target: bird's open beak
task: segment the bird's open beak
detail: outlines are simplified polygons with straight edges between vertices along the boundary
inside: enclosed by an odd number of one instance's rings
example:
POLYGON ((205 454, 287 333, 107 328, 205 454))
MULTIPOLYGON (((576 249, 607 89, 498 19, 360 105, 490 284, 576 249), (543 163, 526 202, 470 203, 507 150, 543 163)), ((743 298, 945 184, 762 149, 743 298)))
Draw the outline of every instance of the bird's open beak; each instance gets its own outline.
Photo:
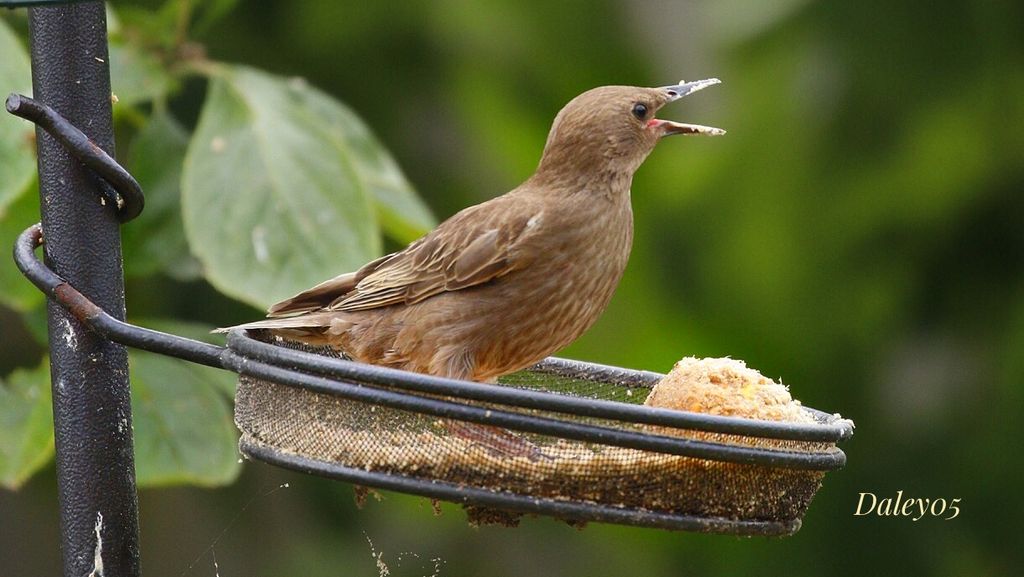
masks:
MULTIPOLYGON (((648 122, 648 126, 661 132, 661 136, 667 136, 677 134, 689 134, 722 135, 726 133, 724 129, 702 125, 682 123, 660 119, 653 119, 648 122)), ((689 82, 682 81, 677 85, 668 86, 659 88, 667 93, 667 102, 671 102, 698 91, 721 82, 718 78, 707 79, 689 82)))

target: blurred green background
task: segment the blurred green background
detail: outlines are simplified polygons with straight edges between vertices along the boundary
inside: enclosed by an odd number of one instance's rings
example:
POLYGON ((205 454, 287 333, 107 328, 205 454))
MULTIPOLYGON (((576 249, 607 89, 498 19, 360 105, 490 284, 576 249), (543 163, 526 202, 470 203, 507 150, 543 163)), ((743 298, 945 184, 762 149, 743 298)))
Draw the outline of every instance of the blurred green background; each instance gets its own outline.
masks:
MULTIPOLYGON (((732 356, 786 383, 805 404, 855 419, 846 469, 828 475, 798 534, 786 539, 743 539, 599 525, 579 531, 553 520, 527 518, 519 529, 469 528, 460 509, 446 505, 438 518, 426 500, 392 494, 357 511, 350 486, 247 463, 238 481, 222 489, 168 488, 141 491, 142 568, 145 575, 377 575, 375 551, 397 576, 433 574, 439 557, 441 575, 861 575, 1012 575, 1024 565, 1021 445, 1024 365, 1024 5, 1009 1, 833 2, 802 0, 511 2, 457 0, 361 3, 308 0, 245 2, 196 37, 211 58, 304 78, 351 106, 368 122, 438 218, 511 189, 535 167, 551 119, 566 100, 600 84, 666 85, 682 78, 720 77, 724 83, 669 108, 661 116, 727 128, 725 138, 673 138, 662 143, 633 179, 636 240, 631 264, 610 308, 595 327, 561 355, 665 372, 682 356, 732 356), (853 515, 860 491, 891 498, 900 490, 910 497, 961 499, 961 515, 952 521, 853 515)), ((51 575, 60 573, 55 484, 52 464, 18 492, 0 491, 0 575, 51 575)), ((149 276, 128 283, 128 307, 131 312, 223 325, 255 318, 257 311, 218 295, 203 282, 149 276)), ((186 83, 172 110, 187 127, 195 124, 205 85, 199 80, 186 83)), ((38 347, 11 348, 31 329, 4 313, 5 347, 24 357, 39 356, 38 347)), ((6 368, 31 365, 5 353, 6 368)), ((118 9, 155 2, 113 2, 118 9)))

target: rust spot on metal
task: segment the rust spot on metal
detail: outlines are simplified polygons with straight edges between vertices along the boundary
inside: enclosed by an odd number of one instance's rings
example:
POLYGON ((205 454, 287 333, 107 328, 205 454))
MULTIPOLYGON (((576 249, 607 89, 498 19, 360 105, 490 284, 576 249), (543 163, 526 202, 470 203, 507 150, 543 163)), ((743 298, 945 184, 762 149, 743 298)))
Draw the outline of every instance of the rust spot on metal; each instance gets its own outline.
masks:
POLYGON ((53 292, 56 299, 77 319, 86 324, 90 324, 92 321, 103 313, 102 309, 96 305, 68 283, 64 282, 56 286, 53 292))

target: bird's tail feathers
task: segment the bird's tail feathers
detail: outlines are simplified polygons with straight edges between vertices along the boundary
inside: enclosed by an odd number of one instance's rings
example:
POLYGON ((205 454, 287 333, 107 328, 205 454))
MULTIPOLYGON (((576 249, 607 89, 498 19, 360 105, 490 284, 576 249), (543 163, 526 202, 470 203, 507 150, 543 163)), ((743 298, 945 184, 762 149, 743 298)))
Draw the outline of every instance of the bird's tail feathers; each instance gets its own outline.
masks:
POLYGON ((225 333, 237 329, 302 329, 307 328, 311 329, 329 327, 333 318, 337 316, 336 313, 320 313, 295 316, 296 317, 273 318, 227 327, 218 328, 212 331, 215 333, 225 333))

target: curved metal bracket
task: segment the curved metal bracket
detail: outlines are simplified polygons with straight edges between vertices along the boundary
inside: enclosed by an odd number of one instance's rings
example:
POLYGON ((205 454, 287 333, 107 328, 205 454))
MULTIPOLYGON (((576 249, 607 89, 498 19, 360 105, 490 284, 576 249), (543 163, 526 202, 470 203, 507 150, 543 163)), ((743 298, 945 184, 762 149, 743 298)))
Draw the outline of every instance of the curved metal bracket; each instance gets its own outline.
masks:
POLYGON ((12 114, 33 122, 52 136, 87 167, 100 176, 105 184, 103 202, 116 208, 119 222, 124 223, 130 221, 140 214, 144 206, 144 196, 140 185, 127 171, 101 148, 90 140, 84 133, 48 106, 26 96, 13 93, 6 99, 6 110, 12 114))

